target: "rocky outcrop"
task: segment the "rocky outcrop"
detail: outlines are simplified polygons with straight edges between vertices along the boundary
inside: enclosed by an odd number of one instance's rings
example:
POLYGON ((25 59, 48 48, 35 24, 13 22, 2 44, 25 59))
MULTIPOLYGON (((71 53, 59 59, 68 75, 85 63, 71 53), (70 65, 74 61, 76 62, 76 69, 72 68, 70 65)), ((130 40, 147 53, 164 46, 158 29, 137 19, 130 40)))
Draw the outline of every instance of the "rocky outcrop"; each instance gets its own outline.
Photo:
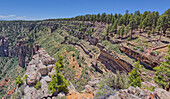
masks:
MULTIPOLYGON (((33 55, 32 59, 29 63, 27 67, 26 73, 25 73, 23 77, 27 76, 26 82, 24 84, 23 91, 24 99, 52 99, 56 97, 54 96, 62 97, 66 95, 63 92, 59 93, 57 91, 53 93, 54 94, 49 93, 48 87, 48 83, 51 82, 51 74, 52 76, 55 72, 55 68, 54 70, 56 60, 48 55, 48 54, 45 50, 41 49, 37 51, 35 55, 33 55), (41 88, 36 90, 35 85, 38 83, 36 82, 40 82, 41 86, 41 88)), ((66 88, 70 91, 69 92, 73 91, 77 91, 76 90, 72 83, 70 81, 70 85, 66 88)))
POLYGON ((167 91, 163 89, 159 88, 157 88, 157 90, 156 88, 154 92, 158 95, 158 97, 161 99, 170 99, 170 92, 167 91))
POLYGON ((88 85, 85 86, 85 90, 82 92, 87 93, 95 93, 95 92, 98 88, 100 80, 99 78, 94 78, 90 81, 88 81, 88 85))
POLYGON ((107 98, 110 99, 169 99, 170 97, 170 93, 165 90, 161 89, 158 89, 160 88, 154 90, 154 92, 152 92, 148 90, 145 89, 143 90, 138 87, 135 88, 130 86, 128 89, 121 90, 116 93, 114 94, 116 95, 111 95, 107 98))
POLYGON ((27 67, 27 68, 26 72, 24 76, 27 75, 26 83, 24 85, 24 99, 38 99, 50 97, 53 95, 50 92, 49 94, 48 88, 48 84, 51 80, 51 76, 49 75, 54 68, 55 67, 54 62, 55 64, 56 60, 48 55, 48 54, 45 50, 41 49, 42 50, 38 50, 34 56, 33 56, 31 61, 29 63, 27 67), (38 90, 33 86, 39 81, 41 84, 41 88, 38 90))
POLYGON ((37 83, 37 81, 41 81, 40 80, 43 76, 47 76, 47 77, 44 78, 47 79, 47 82, 50 78, 48 76, 48 72, 49 74, 55 66, 54 64, 56 61, 55 59, 49 56, 45 50, 39 50, 32 58, 32 59, 29 63, 27 67, 27 74, 26 72, 27 76, 27 84, 29 85, 33 85, 37 83))

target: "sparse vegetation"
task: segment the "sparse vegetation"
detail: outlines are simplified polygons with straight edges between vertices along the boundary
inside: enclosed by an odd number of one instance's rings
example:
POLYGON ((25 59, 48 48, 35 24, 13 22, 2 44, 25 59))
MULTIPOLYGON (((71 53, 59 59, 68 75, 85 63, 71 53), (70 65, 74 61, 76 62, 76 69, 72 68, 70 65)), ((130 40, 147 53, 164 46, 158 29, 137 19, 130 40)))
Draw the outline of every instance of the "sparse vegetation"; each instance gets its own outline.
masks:
POLYGON ((41 82, 39 80, 34 87, 38 90, 41 88, 41 82))
POLYGON ((166 62, 161 62, 161 66, 158 66, 153 69, 156 71, 155 74, 154 81, 160 85, 161 87, 165 88, 169 88, 170 73, 170 44, 168 47, 169 49, 168 54, 169 55, 165 56, 166 62))

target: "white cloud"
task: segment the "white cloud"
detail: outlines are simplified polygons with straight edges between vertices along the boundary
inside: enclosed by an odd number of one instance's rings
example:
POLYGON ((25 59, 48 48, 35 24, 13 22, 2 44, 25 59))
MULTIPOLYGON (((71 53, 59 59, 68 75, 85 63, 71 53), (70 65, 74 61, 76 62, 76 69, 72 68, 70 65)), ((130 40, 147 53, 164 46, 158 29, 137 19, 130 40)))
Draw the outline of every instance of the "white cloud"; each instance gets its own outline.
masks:
POLYGON ((16 15, 10 15, 6 16, 0 15, 0 19, 8 19, 16 17, 16 15))
POLYGON ((3 16, 5 15, 0 15, 0 20, 37 20, 33 18, 29 18, 25 16, 21 16, 11 15, 3 16))

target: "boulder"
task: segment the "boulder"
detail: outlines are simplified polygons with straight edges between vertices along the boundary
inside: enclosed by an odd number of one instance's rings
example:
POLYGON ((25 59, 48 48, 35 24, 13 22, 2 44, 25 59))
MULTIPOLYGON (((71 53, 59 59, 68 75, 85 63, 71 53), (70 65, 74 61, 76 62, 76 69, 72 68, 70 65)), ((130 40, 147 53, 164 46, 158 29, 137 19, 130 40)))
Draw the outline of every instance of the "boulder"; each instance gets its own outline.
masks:
POLYGON ((89 85, 86 85, 85 88, 85 92, 88 93, 93 93, 94 89, 89 85))
MULTIPOLYGON (((131 86, 127 89, 119 90, 119 91, 114 94, 116 95, 112 95, 107 98, 112 99, 150 99, 151 97, 152 92, 148 91, 149 90, 145 91, 147 90, 144 91, 142 90, 138 87, 135 88, 131 86)), ((153 99, 155 97, 154 95, 153 99)))
POLYGON ((33 85, 37 83, 37 81, 39 81, 41 77, 41 74, 37 72, 33 71, 35 72, 27 73, 28 74, 27 77, 27 84, 29 85, 33 85))
POLYGON ((63 92, 61 92, 58 94, 58 98, 59 96, 60 98, 65 96, 65 93, 63 92))
POLYGON ((49 75, 50 77, 56 73, 56 72, 54 68, 51 70, 52 71, 48 73, 48 77, 49 75))
POLYGON ((44 76, 48 74, 48 67, 47 66, 43 66, 39 68, 38 73, 39 71, 41 75, 44 76))
POLYGON ((33 63, 32 65, 28 65, 27 68, 27 72, 31 72, 36 70, 36 67, 33 63))
POLYGON ((49 76, 46 76, 41 79, 44 79, 48 84, 51 80, 51 78, 49 76))
POLYGON ((43 95, 42 97, 45 97, 52 96, 52 94, 50 94, 48 90, 48 86, 47 82, 43 79, 40 80, 41 86, 41 91, 43 95))
POLYGON ((159 98, 164 99, 170 99, 170 92, 169 92, 165 90, 160 88, 156 88, 154 92, 158 95, 159 98))
MULTIPOLYGON (((121 99, 118 94, 114 95, 111 95, 107 98, 110 99, 121 99)), ((97 99, 98 99, 98 98, 97 97, 97 99)))
POLYGON ((53 64, 57 61, 53 58, 52 58, 48 55, 45 56, 41 59, 43 64, 46 65, 53 64))
MULTIPOLYGON (((24 90, 24 99, 36 99, 36 98, 37 94, 36 93, 36 89, 33 87, 26 86, 26 88, 24 90)), ((41 99, 39 98, 37 98, 37 99, 41 99)))
POLYGON ((94 80, 96 81, 89 81, 88 84, 93 87, 97 86, 97 85, 99 82, 99 80, 94 80))

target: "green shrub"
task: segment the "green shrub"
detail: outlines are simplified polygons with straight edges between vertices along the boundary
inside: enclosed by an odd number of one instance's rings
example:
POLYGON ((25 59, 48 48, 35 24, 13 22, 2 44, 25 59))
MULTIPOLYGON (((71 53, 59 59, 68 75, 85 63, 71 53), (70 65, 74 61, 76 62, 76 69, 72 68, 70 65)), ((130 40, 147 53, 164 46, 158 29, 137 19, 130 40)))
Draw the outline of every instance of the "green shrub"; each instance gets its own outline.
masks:
POLYGON ((41 88, 41 84, 39 80, 34 87, 38 90, 41 88))
POLYGON ((27 75, 26 74, 23 78, 25 81, 27 79, 27 75))
POLYGON ((150 30, 147 32, 148 36, 150 36, 152 32, 150 30))
POLYGON ((75 54, 73 52, 72 57, 75 57, 75 54))
POLYGON ((109 41, 105 40, 106 41, 102 41, 101 44, 102 46, 106 46, 110 44, 109 41))
POLYGON ((135 47, 132 49, 136 50, 139 48, 135 47))
POLYGON ((127 41, 130 41, 131 40, 130 36, 128 39, 127 37, 127 41))
POLYGON ((156 52, 158 56, 161 52, 160 51, 156 51, 156 52))
POLYGON ((153 92, 155 89, 155 87, 153 86, 149 86, 151 87, 144 85, 142 85, 143 88, 149 90, 153 92))
POLYGON ((69 64, 69 61, 66 61, 66 64, 69 64))
POLYGON ((78 54, 77 59, 79 59, 79 55, 78 54))
POLYGON ((75 53, 78 53, 78 50, 75 50, 75 53))
POLYGON ((118 70, 116 76, 111 76, 111 74, 109 78, 109 75, 105 80, 105 81, 109 86, 114 88, 117 89, 125 89, 129 86, 126 86, 129 84, 128 80, 128 76, 127 76, 124 74, 120 74, 118 70))
POLYGON ((146 27, 145 30, 149 30, 149 27, 146 27))
POLYGON ((79 67, 81 67, 81 63, 79 63, 79 67))
POLYGON ((111 50, 113 50, 115 53, 120 54, 122 55, 121 51, 119 49, 119 45, 117 44, 111 44, 108 49, 111 50))
POLYGON ((16 79, 15 77, 16 82, 15 80, 15 84, 19 85, 19 86, 23 84, 23 81, 19 75, 16 79))
POLYGON ((143 52, 144 52, 144 48, 142 47, 140 47, 140 51, 143 52))

